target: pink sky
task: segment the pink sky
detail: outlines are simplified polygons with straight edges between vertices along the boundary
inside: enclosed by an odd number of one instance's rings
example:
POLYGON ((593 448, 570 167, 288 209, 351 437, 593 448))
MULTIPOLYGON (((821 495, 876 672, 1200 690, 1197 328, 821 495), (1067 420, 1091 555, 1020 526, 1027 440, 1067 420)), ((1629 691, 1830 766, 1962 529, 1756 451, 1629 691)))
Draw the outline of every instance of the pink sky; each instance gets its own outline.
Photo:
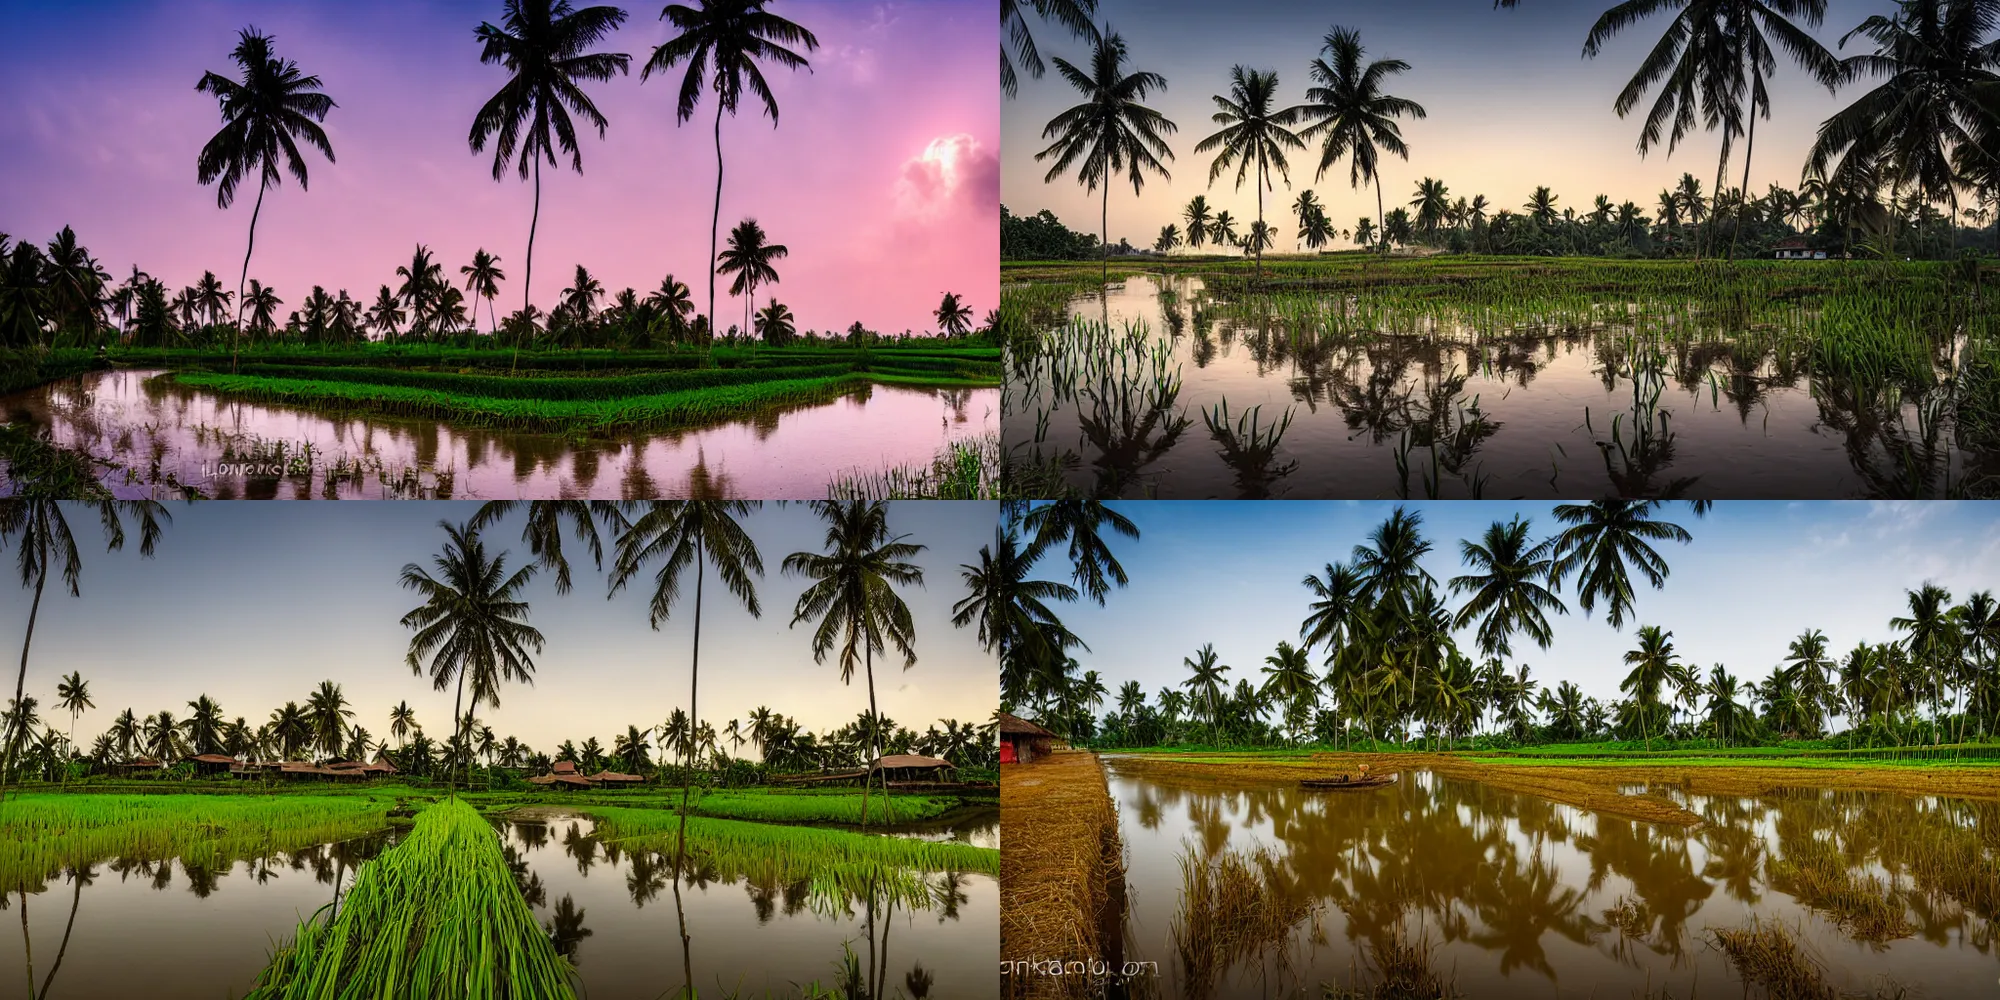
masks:
MULTIPOLYGON (((519 308, 533 189, 513 173, 491 180, 491 153, 472 154, 466 138, 475 111, 506 79, 503 68, 479 64, 473 27, 501 17, 500 3, 285 4, 210 2, 74 8, 0 3, 9 31, 0 44, 0 192, 0 232, 44 242, 66 223, 119 279, 135 264, 179 289, 210 269, 235 289, 256 190, 247 183, 226 212, 196 179, 196 153, 220 125, 215 99, 193 89, 204 70, 228 73, 236 29, 254 22, 340 104, 325 122, 338 162, 310 153, 310 190, 290 179, 266 196, 249 275, 274 286, 290 310, 315 283, 368 300, 421 241, 431 247, 452 280, 478 247, 499 255, 508 278, 495 305, 504 313, 519 308)), ((782 113, 778 129, 748 104, 723 122, 722 234, 747 215, 790 250, 772 294, 792 308, 799 329, 841 329, 857 319, 879 331, 930 330, 941 293, 959 291, 980 316, 997 304, 998 97, 992 64, 997 38, 988 4, 950 0, 874 4, 833 0, 774 0, 769 9, 807 26, 821 41, 809 74, 766 69, 782 113)), ((626 7, 630 19, 600 50, 633 54, 630 75, 586 88, 611 123, 606 139, 581 138, 585 174, 543 166, 541 215, 535 243, 534 301, 546 310, 582 262, 612 293, 629 285, 647 293, 670 271, 706 306, 705 271, 715 166, 712 93, 687 125, 675 127, 674 102, 680 71, 639 83, 638 67, 670 33, 656 6, 626 7)), ((719 279, 716 308, 722 329, 742 312, 719 279)))

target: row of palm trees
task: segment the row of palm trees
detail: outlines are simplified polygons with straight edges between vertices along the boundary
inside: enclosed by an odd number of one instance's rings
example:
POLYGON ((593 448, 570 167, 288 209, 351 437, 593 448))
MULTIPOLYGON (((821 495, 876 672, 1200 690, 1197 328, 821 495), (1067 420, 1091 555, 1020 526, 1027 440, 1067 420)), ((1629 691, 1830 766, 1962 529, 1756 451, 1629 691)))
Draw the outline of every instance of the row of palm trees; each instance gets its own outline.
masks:
MULTIPOLYGON (((522 313, 530 313, 534 235, 539 221, 542 163, 559 166, 564 153, 579 175, 583 170, 576 117, 604 137, 609 123, 583 87, 628 73, 629 54, 591 51, 623 25, 627 12, 607 4, 577 8, 567 0, 506 0, 499 24, 484 21, 473 30, 481 45, 480 62, 505 68, 509 78, 475 113, 467 141, 475 155, 493 144, 493 178, 498 182, 511 165, 522 181, 533 180, 535 194, 524 269, 522 313)), ((281 167, 307 188, 308 166, 300 144, 316 149, 332 163, 336 154, 321 124, 337 105, 322 89, 322 80, 276 54, 271 37, 250 26, 242 30, 232 55, 236 77, 206 72, 196 88, 216 97, 224 125, 200 151, 198 170, 200 184, 217 183, 218 207, 229 208, 240 185, 254 174, 258 195, 238 291, 239 315, 247 306, 247 277, 263 195, 282 181, 281 167)), ((665 6, 660 15, 677 33, 656 47, 641 69, 641 80, 685 66, 675 105, 678 123, 688 122, 709 90, 714 93, 717 176, 709 261, 721 263, 717 250, 723 171, 721 124, 723 113, 735 114, 747 93, 776 124, 779 110, 759 63, 809 70, 809 62, 793 48, 817 49, 818 39, 804 27, 764 10, 764 0, 694 0, 665 6)), ((714 329, 715 266, 709 266, 709 329, 714 329)))
POLYGON ((718 729, 706 720, 693 727, 679 708, 656 727, 629 726, 606 746, 595 737, 564 741, 550 753, 541 753, 512 735, 500 739, 492 728, 465 717, 454 734, 440 742, 428 737, 407 700, 390 709, 386 734, 379 738, 353 719, 355 712, 337 682, 325 680, 302 701, 288 701, 254 726, 243 716, 227 719, 219 703, 205 693, 186 703, 184 718, 167 709, 140 718, 128 707, 87 746, 74 740, 75 718, 96 706, 88 682, 75 672, 60 678, 53 707, 71 716, 67 732, 42 717, 39 700, 29 695, 0 716, 0 741, 13 746, 19 770, 53 780, 78 768, 99 769, 145 756, 168 765, 198 755, 220 754, 248 760, 282 761, 391 759, 405 775, 444 775, 470 761, 492 768, 546 772, 553 761, 571 761, 591 772, 613 764, 634 775, 664 773, 650 757, 656 742, 662 763, 671 755, 685 756, 715 775, 729 776, 742 761, 755 760, 770 772, 813 771, 865 765, 874 726, 882 727, 886 752, 931 754, 963 767, 991 767, 996 756, 995 725, 942 719, 918 733, 887 718, 877 722, 864 713, 855 721, 817 735, 789 717, 762 706, 718 729), (755 757, 743 756, 744 745, 752 746, 755 757))
POLYGON ((1901 745, 1928 737, 1932 744, 2000 732, 2000 601, 1982 591, 1955 605, 1949 592, 1929 582, 1906 593, 1907 613, 1890 619, 1899 641, 1859 644, 1843 658, 1832 656, 1825 633, 1809 629, 1791 643, 1784 660, 1762 682, 1747 684, 1719 663, 1704 671, 1676 654, 1670 630, 1640 625, 1620 683, 1624 698, 1602 703, 1569 681, 1543 689, 1524 663, 1508 671, 1518 638, 1549 649, 1552 617, 1570 611, 1560 592, 1571 585, 1585 615, 1601 604, 1614 628, 1632 618, 1636 581, 1663 587, 1670 568, 1655 543, 1691 541, 1685 528, 1656 516, 1663 501, 1602 501, 1556 507, 1562 531, 1537 541, 1526 518, 1493 523, 1480 538, 1458 543, 1466 573, 1441 585, 1419 562, 1434 546, 1421 532, 1421 515, 1398 508, 1350 557, 1302 581, 1311 597, 1297 643, 1281 641, 1261 669, 1262 678, 1229 680, 1230 670, 1210 644, 1184 659, 1185 681, 1161 690, 1150 706, 1138 681, 1122 683, 1100 733, 1092 715, 1112 694, 1103 678, 1069 660, 1031 680, 1025 693, 1044 719, 1072 737, 1128 746, 1170 743, 1352 742, 1356 734, 1407 741, 1419 727, 1430 740, 1456 742, 1489 729, 1508 741, 1703 737, 1733 743, 1772 738, 1823 739, 1837 714, 1846 716, 1848 742, 1901 745), (1314 652, 1324 652, 1324 674, 1311 666, 1314 652), (1464 599, 1455 610, 1447 605, 1446 590, 1464 599))
MULTIPOLYGON (((250 278, 243 302, 241 340, 319 345, 357 344, 365 340, 451 342, 466 346, 490 343, 568 348, 662 348, 710 343, 706 316, 694 315, 689 286, 669 274, 647 295, 628 287, 613 294, 584 265, 577 265, 570 285, 560 292, 558 306, 545 317, 531 309, 500 317, 492 307, 506 276, 499 257, 480 248, 458 271, 461 281, 450 280, 431 249, 420 244, 396 270, 397 284, 382 284, 371 303, 355 299, 343 288, 333 295, 317 285, 280 325, 282 299, 272 287, 250 278), (486 301, 489 330, 482 336, 469 304, 486 301)), ((177 293, 136 266, 124 282, 115 282, 66 226, 43 250, 31 242, 9 245, 7 234, 0 239, 0 348, 89 342, 114 325, 125 342, 142 347, 197 346, 238 336, 230 318, 236 300, 211 270, 177 293)), ((756 220, 745 220, 731 232, 719 271, 736 277, 731 293, 745 296, 746 309, 756 289, 779 280, 773 261, 786 253, 782 245, 771 244, 756 220)), ((753 336, 772 347, 823 339, 816 331, 799 332, 791 310, 773 297, 740 328, 732 324, 721 338, 732 345, 753 336)), ((932 314, 943 337, 973 335, 972 310, 961 295, 947 291, 932 314)), ((874 336, 857 321, 843 334, 828 333, 825 338, 869 339, 874 336)))
MULTIPOLYGON (((1608 40, 1656 13, 1670 22, 1613 104, 1620 118, 1633 113, 1653 90, 1637 146, 1642 156, 1663 141, 1670 154, 1699 124, 1720 134, 1720 159, 1694 254, 1733 255, 1742 224, 1732 228, 1727 252, 1720 246, 1720 221, 1739 216, 1723 209, 1724 175, 1737 140, 1743 140, 1743 179, 1736 190, 1747 189, 1757 118, 1770 116, 1768 85, 1781 53, 1829 93, 1870 77, 1882 81, 1822 124, 1802 173, 1830 189, 1847 225, 1871 224, 1894 212, 1907 192, 1926 204, 1949 204, 1956 220, 1963 193, 1984 204, 2000 201, 2000 53, 1993 0, 1898 0, 1895 14, 1871 16, 1841 41, 1867 37, 1875 51, 1839 59, 1805 31, 1824 21, 1825 0, 1713 0, 1685 4, 1623 3, 1602 14, 1585 38, 1584 56, 1595 58, 1608 40)), ((1258 213, 1241 245, 1259 257, 1272 238, 1262 207, 1274 173, 1289 184, 1287 155, 1320 141, 1317 178, 1346 159, 1352 187, 1375 186, 1378 204, 1373 244, 1384 249, 1408 230, 1435 230, 1443 215, 1443 189, 1419 194, 1418 217, 1401 216, 1392 231, 1381 185, 1381 156, 1410 157, 1400 122, 1425 118, 1423 106, 1385 91, 1389 79, 1412 68, 1402 60, 1368 60, 1357 31, 1335 25, 1309 65, 1305 103, 1281 108, 1278 72, 1239 65, 1231 69, 1229 94, 1214 96, 1220 130, 1197 143, 1196 152, 1214 152, 1209 182, 1235 167, 1236 185, 1257 184, 1258 213)), ((1176 124, 1142 102, 1168 85, 1161 73, 1126 68, 1128 48, 1118 33, 1091 25, 1095 0, 1046 0, 1030 8, 1068 27, 1092 48, 1088 70, 1054 57, 1059 75, 1086 99, 1048 121, 1043 137, 1054 140, 1036 159, 1053 159, 1045 183, 1073 170, 1089 192, 1103 185, 1102 236, 1108 257, 1108 193, 1113 175, 1122 172, 1139 195, 1149 172, 1167 179, 1176 124)), ((1003 82, 1015 83, 1008 48, 1039 76, 1040 63, 1019 4, 1003 4, 1003 82)), ((1326 234, 1330 226, 1304 212, 1301 229, 1326 234)), ((1197 246, 1210 234, 1190 231, 1188 241, 1197 246)))
MULTIPOLYGON (((1445 181, 1427 177, 1418 182, 1408 204, 1388 211, 1378 231, 1375 220, 1364 217, 1345 229, 1332 223, 1315 191, 1302 188, 1291 205, 1299 247, 1316 251, 1347 240, 1360 247, 1424 245, 1453 251, 1534 255, 1677 255, 1689 251, 1713 204, 1733 237, 1740 228, 1746 250, 1762 253, 1781 241, 1802 236, 1844 251, 1856 243, 1857 232, 1898 234, 1895 243, 1916 256, 1944 256, 1965 239, 1951 219, 1913 191, 1891 205, 1845 200, 1821 178, 1809 177, 1797 192, 1772 183, 1764 194, 1746 198, 1741 188, 1727 188, 1711 202, 1692 173, 1684 173, 1677 185, 1660 190, 1650 216, 1636 201, 1614 202, 1600 193, 1586 210, 1564 205, 1548 186, 1536 186, 1517 211, 1497 207, 1483 194, 1453 199, 1445 181)), ((1234 247, 1247 255, 1274 245, 1276 230, 1253 223, 1249 232, 1239 232, 1240 221, 1227 210, 1215 210, 1204 195, 1195 195, 1181 211, 1181 222, 1164 225, 1152 248, 1159 253, 1211 245, 1234 247)), ((1994 217, 1986 208, 1967 208, 1964 221, 1978 227, 1994 217)))

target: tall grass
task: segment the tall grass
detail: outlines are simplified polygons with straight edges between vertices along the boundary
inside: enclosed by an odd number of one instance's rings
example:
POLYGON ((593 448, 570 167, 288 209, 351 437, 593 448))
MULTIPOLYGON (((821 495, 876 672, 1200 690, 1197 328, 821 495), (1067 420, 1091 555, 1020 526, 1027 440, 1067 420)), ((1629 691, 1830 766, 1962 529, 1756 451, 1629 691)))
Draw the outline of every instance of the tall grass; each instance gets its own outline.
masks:
MULTIPOLYGON (((696 816, 687 820, 687 850, 695 865, 712 866, 720 878, 786 881, 814 879, 847 879, 866 872, 865 865, 874 864, 928 872, 960 871, 999 875, 999 851, 960 843, 938 842, 696 816)), ((616 841, 628 849, 665 851, 672 848, 680 820, 675 811, 592 805, 583 809, 596 823, 599 840, 616 841)))
MULTIPOLYGON (((691 815, 763 822, 798 823, 830 822, 860 824, 862 803, 859 796, 840 796, 723 790, 706 792, 693 801, 691 815)), ((953 797, 910 795, 891 796, 888 814, 880 797, 870 805, 869 818, 875 822, 905 822, 932 818, 957 807, 960 801, 953 797)))
POLYGON ((1753 986, 1771 1000, 1839 1000, 1839 991, 1826 981, 1820 967, 1781 924, 1754 922, 1749 928, 1716 930, 1711 933, 1715 945, 1723 951, 1744 982, 1746 995, 1753 986))
POLYGON ((320 1000, 411 997, 466 1000, 574 1000, 574 971, 539 925, 515 882, 495 831, 479 813, 464 802, 450 801, 426 809, 405 841, 360 868, 354 886, 334 913, 324 909, 301 924, 293 940, 280 948, 246 1000, 320 1000))
POLYGON ((1201 856, 1191 846, 1178 857, 1182 876, 1179 909, 1171 924, 1171 941, 1181 964, 1187 994, 1193 1000, 1208 997, 1233 965, 1271 955, 1284 968, 1294 927, 1318 911, 1320 903, 1309 893, 1299 891, 1284 861, 1263 847, 1250 852, 1227 851, 1211 856, 1201 856))
POLYGON ((259 798, 186 795, 57 795, 28 793, 11 797, 0 808, 0 891, 25 888, 34 892, 42 881, 63 869, 114 857, 151 861, 178 859, 195 866, 222 868, 235 862, 361 836, 384 828, 392 798, 367 796, 290 796, 259 798))

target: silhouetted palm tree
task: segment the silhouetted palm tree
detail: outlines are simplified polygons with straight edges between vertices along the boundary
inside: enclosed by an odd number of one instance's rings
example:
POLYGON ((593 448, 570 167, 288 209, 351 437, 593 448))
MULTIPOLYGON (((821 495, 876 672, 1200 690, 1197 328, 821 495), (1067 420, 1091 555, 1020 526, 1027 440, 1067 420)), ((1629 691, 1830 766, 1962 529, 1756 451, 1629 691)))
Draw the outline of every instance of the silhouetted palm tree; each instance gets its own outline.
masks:
POLYGON ((484 22, 474 32, 482 44, 481 63, 502 65, 511 77, 478 111, 468 138, 473 153, 483 152, 488 139, 496 139, 492 176, 497 182, 512 161, 521 180, 533 179, 535 192, 523 285, 524 310, 532 305, 532 252, 539 214, 541 162, 559 166, 558 150, 570 154, 574 171, 583 173, 572 111, 604 136, 609 123, 580 85, 586 81, 603 82, 628 71, 629 54, 587 52, 625 21, 626 11, 608 5, 574 9, 568 0, 507 0, 501 25, 484 22))
POLYGON ((715 329, 715 282, 723 169, 720 129, 723 111, 735 115, 746 87, 759 100, 776 128, 780 110, 757 62, 762 59, 793 69, 811 69, 806 58, 786 46, 802 46, 809 52, 819 47, 815 36, 800 25, 764 10, 764 0, 698 0, 695 7, 671 3, 660 16, 671 22, 679 34, 656 48, 641 72, 642 83, 656 70, 664 73, 683 61, 687 63, 677 99, 677 122, 690 121, 705 86, 713 86, 717 100, 714 130, 717 165, 717 177, 711 229, 708 329, 715 329))
POLYGON ((1462 628, 1478 621, 1477 637, 1482 653, 1500 659, 1511 655, 1510 638, 1516 632, 1526 633, 1541 649, 1548 649, 1553 637, 1545 612, 1567 613, 1566 605, 1540 581, 1552 580, 1554 539, 1533 544, 1528 537, 1531 522, 1518 516, 1509 522, 1492 522, 1479 544, 1465 539, 1460 542, 1461 561, 1477 572, 1451 579, 1452 592, 1472 594, 1457 614, 1453 627, 1462 628))
MULTIPOLYGON (((1254 166, 1258 201, 1258 223, 1263 223, 1263 195, 1271 186, 1270 171, 1273 167, 1290 184, 1285 149, 1305 149, 1305 143, 1288 127, 1298 121, 1300 108, 1276 109, 1278 78, 1275 71, 1249 70, 1239 64, 1233 68, 1230 97, 1212 96, 1219 110, 1212 116, 1215 123, 1225 127, 1196 144, 1196 152, 1220 151, 1212 162, 1209 177, 1210 185, 1232 165, 1237 167, 1236 185, 1238 190, 1254 166)), ((1261 277, 1261 245, 1257 251, 1258 269, 1261 277)))
POLYGON ((1350 158, 1350 184, 1356 188, 1367 182, 1375 183, 1378 196, 1377 228, 1381 229, 1384 219, 1378 163, 1380 149, 1408 160, 1408 150, 1396 118, 1426 118, 1425 109, 1417 103, 1382 93, 1385 78, 1411 69, 1403 60, 1377 60, 1363 65, 1364 50, 1356 30, 1336 26, 1324 38, 1323 48, 1311 65, 1310 76, 1316 85, 1307 90, 1307 104, 1300 108, 1300 118, 1318 120, 1298 133, 1306 141, 1325 134, 1317 179, 1342 158, 1350 158))
POLYGON ((733 295, 745 296, 745 332, 749 329, 756 288, 761 284, 779 282, 779 276, 772 262, 788 256, 788 248, 783 245, 768 243, 765 232, 755 219, 746 218, 732 230, 728 248, 717 257, 716 272, 736 275, 729 292, 733 295))
MULTIPOLYGON (((474 713, 460 714, 469 677, 474 711, 482 701, 498 708, 500 684, 513 679, 532 685, 534 666, 529 650, 539 654, 544 644, 541 633, 526 623, 530 605, 519 596, 538 568, 528 564, 508 575, 505 551, 489 556, 477 526, 438 522, 447 534, 446 546, 433 560, 436 576, 414 563, 404 565, 400 576, 401 586, 422 596, 425 602, 402 617, 401 623, 414 631, 405 660, 415 674, 422 675, 427 668, 436 690, 457 686, 452 719, 462 726, 474 713)), ((469 776, 469 756, 462 765, 469 776)))
POLYGON ((465 287, 469 294, 485 299, 489 307, 489 320, 494 336, 498 333, 497 319, 493 307, 493 299, 497 297, 499 283, 505 279, 505 274, 498 266, 500 259, 481 248, 476 251, 471 263, 460 268, 461 274, 466 278, 465 287))
MULTIPOLYGON (((1596 600, 1603 599, 1608 604, 1608 619, 1614 628, 1620 628, 1634 604, 1628 562, 1637 568, 1655 589, 1662 587, 1670 571, 1664 558, 1647 543, 1657 541, 1691 542, 1692 536, 1677 524, 1649 518, 1666 500, 1602 500, 1583 505, 1563 504, 1553 510, 1558 520, 1571 526, 1556 538, 1555 564, 1549 578, 1558 582, 1576 573, 1580 605, 1587 615, 1594 611, 1596 600)), ((1692 502, 1693 510, 1698 516, 1705 513, 1710 502, 1692 502)))
POLYGON ((1045 67, 1031 34, 1027 20, 1028 11, 1068 29, 1074 38, 1090 38, 1097 32, 1092 22, 1097 0, 1001 0, 1001 83, 1004 93, 1010 98, 1017 96, 1018 84, 1014 62, 1016 57, 1032 78, 1041 79, 1045 72, 1045 67), (1010 58, 1009 47, 1015 54, 1010 58))
MULTIPOLYGON (((242 302, 257 221, 265 191, 281 182, 280 160, 304 190, 308 184, 308 169, 297 144, 301 141, 321 151, 331 163, 336 156, 320 123, 337 104, 320 89, 320 77, 304 75, 293 61, 278 58, 272 51, 272 39, 250 26, 239 32, 239 43, 230 56, 239 69, 240 80, 232 80, 210 71, 199 79, 196 90, 216 96, 225 126, 203 146, 197 163, 200 184, 218 182, 218 206, 228 209, 243 178, 254 170, 258 178, 258 197, 249 228, 249 239, 239 284, 238 301, 242 302)), ((236 366, 236 334, 232 330, 232 372, 236 366)))
POLYGON ((1113 174, 1125 170, 1137 196, 1143 188, 1144 172, 1151 169, 1167 180, 1172 178, 1160 158, 1173 159, 1173 154, 1162 134, 1176 132, 1177 126, 1157 111, 1140 104, 1150 92, 1167 88, 1164 76, 1148 71, 1123 72, 1128 53, 1124 40, 1107 26, 1096 36, 1089 74, 1059 56, 1053 60, 1061 77, 1088 99, 1065 110, 1049 121, 1041 134, 1054 142, 1035 156, 1039 160, 1055 157, 1044 181, 1051 182, 1075 165, 1087 192, 1104 186, 1101 205, 1102 281, 1108 281, 1108 191, 1113 174))
POLYGON ((1204 245, 1209 239, 1210 210, 1204 195, 1196 195, 1189 202, 1183 212, 1183 220, 1187 223, 1186 238, 1189 246, 1198 249, 1204 245))
POLYGON ((945 292, 939 308, 932 313, 938 322, 940 331, 947 336, 961 336, 969 331, 973 309, 955 293, 945 292))

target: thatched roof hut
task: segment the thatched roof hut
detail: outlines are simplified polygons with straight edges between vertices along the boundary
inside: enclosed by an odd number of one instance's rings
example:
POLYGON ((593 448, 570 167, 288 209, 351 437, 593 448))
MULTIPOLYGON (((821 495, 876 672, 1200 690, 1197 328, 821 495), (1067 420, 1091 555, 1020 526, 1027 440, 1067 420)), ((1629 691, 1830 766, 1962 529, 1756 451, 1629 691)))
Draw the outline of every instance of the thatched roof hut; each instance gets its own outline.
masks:
POLYGON ((1051 752, 1056 741, 1055 735, 1038 725, 1002 711, 998 716, 1001 744, 1001 763, 1028 763, 1051 752))
POLYGON ((208 775, 225 774, 231 771, 238 762, 232 755, 218 754, 201 754, 186 759, 194 765, 198 774, 208 775))
POLYGON ((880 772, 886 782, 942 782, 950 780, 956 766, 942 759, 914 754, 886 755, 871 763, 869 770, 871 775, 880 772))
POLYGON ((641 776, 610 771, 606 769, 592 775, 587 776, 587 780, 599 785, 618 787, 631 786, 640 784, 645 780, 641 776))
POLYGON ((553 762, 551 774, 528 778, 528 782, 536 785, 569 788, 590 788, 595 786, 591 779, 579 773, 574 762, 565 760, 553 762))

